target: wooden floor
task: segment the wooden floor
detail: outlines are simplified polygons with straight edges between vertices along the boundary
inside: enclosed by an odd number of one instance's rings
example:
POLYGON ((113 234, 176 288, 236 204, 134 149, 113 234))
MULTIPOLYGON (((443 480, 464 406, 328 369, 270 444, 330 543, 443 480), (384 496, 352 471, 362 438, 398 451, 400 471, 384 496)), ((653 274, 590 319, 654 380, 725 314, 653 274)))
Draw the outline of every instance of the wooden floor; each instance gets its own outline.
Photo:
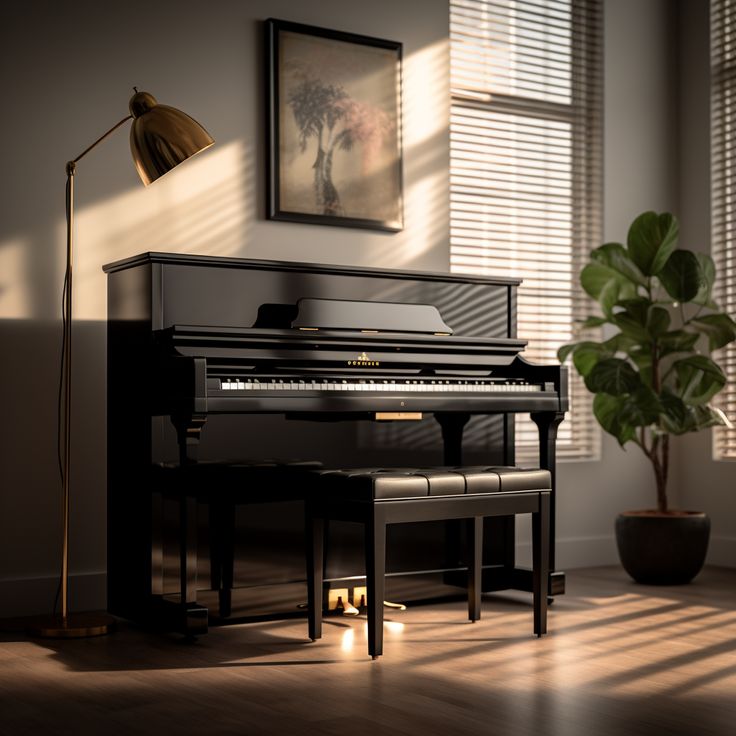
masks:
POLYGON ((311 736, 501 734, 507 736, 708 735, 736 735, 736 570, 709 568, 690 586, 658 588, 633 585, 618 568, 599 568, 569 572, 567 595, 557 599, 550 612, 550 634, 540 640, 531 636, 532 618, 528 595, 484 596, 483 619, 474 625, 467 622, 464 602, 452 602, 412 608, 402 613, 387 612, 385 655, 374 663, 367 655, 363 619, 327 618, 323 640, 313 644, 307 641, 305 620, 268 622, 215 629, 192 645, 173 637, 148 634, 123 624, 113 637, 63 642, 28 641, 11 634, 0 635, 0 735, 97 734, 108 736, 139 734, 267 734, 311 736))

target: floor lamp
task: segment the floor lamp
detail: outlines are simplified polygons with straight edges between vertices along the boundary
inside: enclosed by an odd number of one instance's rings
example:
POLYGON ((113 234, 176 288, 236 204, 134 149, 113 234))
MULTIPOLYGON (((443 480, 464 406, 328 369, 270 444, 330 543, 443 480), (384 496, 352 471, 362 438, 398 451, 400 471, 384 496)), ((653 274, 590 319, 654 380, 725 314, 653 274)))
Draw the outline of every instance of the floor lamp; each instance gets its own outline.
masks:
POLYGON ((67 248, 63 298, 64 304, 62 364, 63 396, 63 422, 60 418, 63 435, 61 454, 62 496, 62 528, 61 613, 38 621, 31 633, 43 637, 66 638, 80 638, 111 633, 115 620, 107 614, 89 613, 70 613, 68 609, 68 580, 69 536, 72 384, 71 375, 72 342, 74 183, 76 164, 94 148, 129 120, 133 120, 130 135, 130 145, 134 162, 141 179, 146 186, 195 154, 213 145, 214 141, 204 128, 189 116, 175 108, 159 104, 152 94, 136 91, 129 103, 130 114, 111 128, 74 159, 66 164, 67 183, 66 192, 67 248))

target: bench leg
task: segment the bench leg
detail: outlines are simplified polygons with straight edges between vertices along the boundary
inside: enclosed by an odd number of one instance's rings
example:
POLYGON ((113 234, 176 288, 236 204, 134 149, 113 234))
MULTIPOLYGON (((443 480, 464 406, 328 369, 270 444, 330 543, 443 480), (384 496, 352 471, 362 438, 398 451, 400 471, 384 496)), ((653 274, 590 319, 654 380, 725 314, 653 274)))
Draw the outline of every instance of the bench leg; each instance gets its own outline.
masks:
POLYGON ((179 518, 180 526, 179 530, 180 582, 180 602, 183 608, 190 603, 196 603, 197 587, 197 501, 193 494, 183 494, 179 500, 179 518))
POLYGON ((534 633, 539 637, 547 632, 547 598, 549 583, 549 555, 550 533, 550 492, 542 492, 540 496, 539 511, 532 514, 533 572, 534 633))
POLYGON ((322 602, 323 572, 324 520, 313 516, 308 511, 306 528, 307 544, 307 570, 308 592, 308 630, 310 639, 314 641, 322 637, 322 602))
POLYGON ((366 580, 367 592, 368 646, 369 653, 374 660, 383 653, 383 611, 385 590, 386 523, 374 512, 372 517, 365 525, 366 580))
POLYGON ((481 618, 482 559, 483 541, 483 517, 475 517, 467 520, 467 539, 468 595, 468 612, 469 618, 473 623, 481 618))
POLYGON ((211 587, 218 592, 218 602, 219 616, 223 618, 230 617, 232 610, 232 589, 234 585, 234 573, 235 517, 236 507, 234 503, 217 498, 210 501, 210 525, 211 587))

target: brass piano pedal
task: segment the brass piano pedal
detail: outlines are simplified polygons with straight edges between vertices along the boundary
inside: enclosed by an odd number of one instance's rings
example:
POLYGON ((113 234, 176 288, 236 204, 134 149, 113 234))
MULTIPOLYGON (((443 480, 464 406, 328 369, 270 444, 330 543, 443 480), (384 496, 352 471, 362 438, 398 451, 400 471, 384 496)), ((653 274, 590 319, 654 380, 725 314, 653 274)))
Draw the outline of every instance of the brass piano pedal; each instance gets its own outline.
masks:
POLYGON ((359 614, 359 610, 350 603, 348 596, 348 588, 343 589, 330 589, 328 596, 328 610, 341 612, 344 615, 354 616, 359 614))
POLYGON ((347 599, 343 601, 342 597, 339 597, 337 603, 337 610, 342 609, 343 615, 347 615, 354 616, 359 614, 359 609, 350 603, 347 599))
MULTIPOLYGON (((363 611, 367 605, 367 587, 355 587, 353 591, 353 605, 363 611)), ((387 601, 383 602, 384 607, 402 611, 406 610, 406 605, 402 603, 398 603, 387 601)))

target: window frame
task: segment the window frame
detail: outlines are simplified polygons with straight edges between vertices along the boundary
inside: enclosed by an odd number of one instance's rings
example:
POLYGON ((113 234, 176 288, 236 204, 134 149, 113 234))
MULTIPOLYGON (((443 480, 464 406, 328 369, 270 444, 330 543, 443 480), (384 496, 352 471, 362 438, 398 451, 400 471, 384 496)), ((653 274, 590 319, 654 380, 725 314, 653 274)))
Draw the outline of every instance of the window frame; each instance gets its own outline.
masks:
MULTIPOLYGON (((587 260, 590 249, 602 242, 603 193, 603 5, 601 0, 569 0, 570 63, 568 67, 570 96, 569 103, 495 91, 491 85, 486 88, 463 86, 455 74, 454 60, 465 51, 461 42, 463 25, 453 22, 453 13, 503 6, 521 8, 528 18, 532 12, 551 12, 548 4, 533 0, 450 0, 452 105, 451 120, 450 248, 452 273, 492 273, 489 269, 458 263, 458 232, 470 218, 456 202, 458 145, 454 136, 459 115, 463 111, 514 116, 547 121, 561 121, 570 126, 569 164, 571 168, 569 238, 571 281, 568 295, 559 294, 559 304, 568 298, 571 316, 569 341, 580 338, 574 322, 591 313, 591 301, 579 285, 579 274, 587 260)), ((571 410, 561 428, 558 440, 558 460, 595 461, 601 458, 601 432, 592 412, 592 398, 577 373, 570 368, 571 410)), ((517 422, 517 451, 522 461, 534 459, 536 427, 525 417, 517 422)), ((519 289, 519 337, 526 338, 522 324, 531 320, 542 323, 541 333, 553 331, 552 327, 544 326, 542 296, 537 295, 537 311, 524 314, 527 293, 523 282, 519 289)), ((539 361, 539 355, 544 354, 543 362, 550 362, 551 341, 538 335, 530 339, 528 358, 539 361)), ((471 77, 477 61, 465 55, 456 65, 464 73, 469 66, 471 77)), ((493 267, 493 275, 518 276, 511 265, 505 268, 493 267)), ((493 242, 488 240, 485 257, 494 256, 493 242)), ((544 258, 541 247, 533 256, 537 260, 544 258)), ((472 33, 476 39, 483 32, 473 28, 472 33)), ((544 27, 545 21, 542 14, 539 27, 544 27)), ((500 254, 497 260, 512 258, 500 254)), ((480 214, 476 222, 483 222, 480 214)), ((591 339, 597 338, 590 330, 591 339)), ((494 201, 503 203, 502 197, 494 201)))

